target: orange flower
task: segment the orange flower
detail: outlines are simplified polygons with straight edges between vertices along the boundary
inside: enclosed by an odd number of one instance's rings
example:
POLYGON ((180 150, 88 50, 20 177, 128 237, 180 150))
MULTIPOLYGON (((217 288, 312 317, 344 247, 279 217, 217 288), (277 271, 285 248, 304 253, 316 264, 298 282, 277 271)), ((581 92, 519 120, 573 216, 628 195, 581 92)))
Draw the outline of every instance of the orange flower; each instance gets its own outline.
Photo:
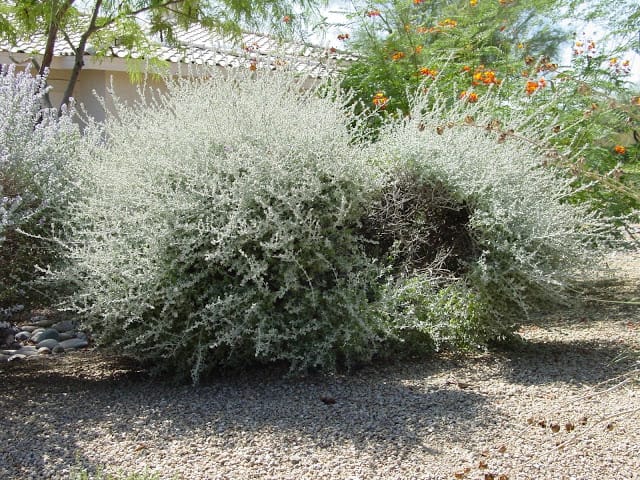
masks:
POLYGON ((381 15, 381 14, 379 10, 371 10, 367 12, 366 15, 371 18, 372 17, 377 17, 381 15))
POLYGON ((438 72, 436 71, 438 70, 433 70, 426 67, 424 67, 419 70, 419 74, 425 76, 430 76, 435 78, 438 72))
POLYGON ((414 49, 414 53, 416 54, 420 54, 422 52, 423 48, 423 46, 421 45, 417 45, 414 49))
POLYGON ((473 103, 477 102, 479 97, 477 93, 473 92, 468 93, 467 91, 462 91, 459 97, 462 101, 462 99, 466 99, 468 102, 473 103))
POLYGON ((471 67, 466 65, 464 67, 463 65, 462 71, 465 72, 469 72, 471 69, 471 67))
POLYGON ((385 109, 388 102, 388 98, 384 95, 384 92, 380 91, 373 96, 372 102, 375 106, 381 110, 385 109))
POLYGON ((538 88, 539 86, 538 82, 532 81, 527 81, 525 88, 526 93, 529 95, 533 94, 538 88))
POLYGON ((285 15, 282 20, 285 23, 290 23, 291 21, 291 17, 289 15, 285 15))
POLYGON ((626 153, 626 149, 625 147, 620 145, 616 145, 614 148, 615 153, 622 155, 623 155, 626 153))
POLYGON ((439 26, 443 27, 447 27, 452 28, 456 27, 458 22, 455 20, 448 18, 438 23, 439 26))
POLYGON ((413 0, 414 5, 418 5, 423 3, 425 1, 423 0, 413 0))
POLYGON ((416 28, 416 32, 420 34, 423 34, 429 32, 429 28, 428 28, 424 26, 419 26, 416 28))
POLYGON ((349 33, 344 33, 342 34, 338 34, 337 37, 338 40, 343 41, 349 39, 350 37, 349 33))
POLYGON ((257 65, 256 61, 251 61, 249 66, 249 70, 252 71, 256 71, 257 69, 257 65))
POLYGON ((500 80, 497 79, 494 71, 490 70, 482 73, 482 82, 487 85, 492 84, 499 84, 500 80))
POLYGON ((395 52, 391 57, 393 61, 397 61, 405 57, 405 54, 402 52, 395 52))

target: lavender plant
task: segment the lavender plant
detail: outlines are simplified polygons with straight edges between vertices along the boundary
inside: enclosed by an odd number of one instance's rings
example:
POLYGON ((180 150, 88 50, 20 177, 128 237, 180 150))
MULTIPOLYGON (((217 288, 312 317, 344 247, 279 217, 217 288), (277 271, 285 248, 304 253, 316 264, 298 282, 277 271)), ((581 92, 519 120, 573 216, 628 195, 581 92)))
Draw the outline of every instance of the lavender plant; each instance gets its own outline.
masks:
POLYGON ((79 131, 71 119, 73 112, 65 110, 60 116, 56 110, 42 109, 41 100, 46 93, 45 78, 31 75, 26 72, 16 72, 15 66, 0 66, 0 286, 0 305, 9 306, 34 300, 42 290, 35 290, 33 282, 38 276, 36 265, 44 267, 56 259, 59 253, 58 245, 49 240, 53 235, 51 230, 60 225, 59 214, 71 191, 70 184, 67 180, 65 166, 75 153, 79 138, 79 131))

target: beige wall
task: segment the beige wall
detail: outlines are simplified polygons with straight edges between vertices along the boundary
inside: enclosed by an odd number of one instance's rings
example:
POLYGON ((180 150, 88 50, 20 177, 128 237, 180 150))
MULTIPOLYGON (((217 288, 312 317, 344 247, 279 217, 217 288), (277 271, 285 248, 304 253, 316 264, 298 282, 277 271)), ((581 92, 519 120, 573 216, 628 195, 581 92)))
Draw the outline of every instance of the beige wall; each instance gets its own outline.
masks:
MULTIPOLYGON (((105 120, 105 106, 108 112, 113 110, 113 101, 110 94, 112 85, 117 97, 126 102, 132 102, 138 98, 139 85, 132 82, 126 62, 122 59, 106 59, 100 62, 88 57, 78 79, 73 96, 78 106, 78 123, 84 124, 83 118, 88 115, 99 121, 105 120), (104 107, 100 99, 104 99, 104 107)), ((47 82, 51 85, 50 98, 54 106, 60 105, 73 65, 73 57, 55 57, 47 82)), ((28 55, 19 53, 11 54, 0 52, 0 64, 16 64, 19 70, 29 68, 32 73, 36 72, 28 55)), ((161 81, 147 81, 149 86, 155 89, 165 89, 161 81)), ((37 61, 41 59, 37 57, 37 61)))

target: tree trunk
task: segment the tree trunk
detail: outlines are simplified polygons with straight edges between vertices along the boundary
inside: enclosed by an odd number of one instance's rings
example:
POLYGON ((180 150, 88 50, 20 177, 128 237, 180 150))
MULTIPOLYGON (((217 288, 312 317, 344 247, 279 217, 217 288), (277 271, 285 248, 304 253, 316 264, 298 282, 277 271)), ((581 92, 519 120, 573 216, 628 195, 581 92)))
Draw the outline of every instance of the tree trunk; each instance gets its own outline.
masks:
POLYGON ((75 62, 68 82, 60 104, 60 111, 63 106, 68 105, 76 85, 81 71, 84 65, 84 57, 87 43, 89 38, 96 30, 96 22, 103 0, 96 0, 93 9, 91 20, 89 25, 81 37, 77 47, 75 49, 75 62))
MULTIPOLYGON (((66 14, 68 10, 75 0, 66 0, 60 7, 51 17, 47 35, 47 39, 45 49, 42 60, 39 67, 39 75, 43 76, 50 67, 54 57, 54 51, 59 30, 59 24, 66 14)), ((48 93, 46 93, 44 97, 44 103, 47 108, 52 108, 52 104, 48 93)))

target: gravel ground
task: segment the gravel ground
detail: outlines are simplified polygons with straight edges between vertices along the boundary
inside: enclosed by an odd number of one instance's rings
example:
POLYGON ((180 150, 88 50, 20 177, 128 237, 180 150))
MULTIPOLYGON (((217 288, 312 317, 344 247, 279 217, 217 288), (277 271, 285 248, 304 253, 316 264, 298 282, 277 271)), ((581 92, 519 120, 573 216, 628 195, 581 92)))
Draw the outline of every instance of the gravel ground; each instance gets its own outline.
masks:
POLYGON ((640 254, 623 254, 609 257, 616 276, 603 275, 590 283, 590 297, 599 299, 576 308, 547 315, 520 330, 526 342, 510 350, 470 355, 444 355, 410 362, 370 366, 351 374, 285 379, 277 368, 222 375, 198 387, 174 386, 150 379, 132 365, 92 350, 1 365, 0 479, 67 478, 74 469, 113 472, 157 472, 162 479, 548 479, 640 479, 640 365, 636 354, 640 352, 640 254), (637 304, 620 304, 617 300, 633 301, 637 304))

